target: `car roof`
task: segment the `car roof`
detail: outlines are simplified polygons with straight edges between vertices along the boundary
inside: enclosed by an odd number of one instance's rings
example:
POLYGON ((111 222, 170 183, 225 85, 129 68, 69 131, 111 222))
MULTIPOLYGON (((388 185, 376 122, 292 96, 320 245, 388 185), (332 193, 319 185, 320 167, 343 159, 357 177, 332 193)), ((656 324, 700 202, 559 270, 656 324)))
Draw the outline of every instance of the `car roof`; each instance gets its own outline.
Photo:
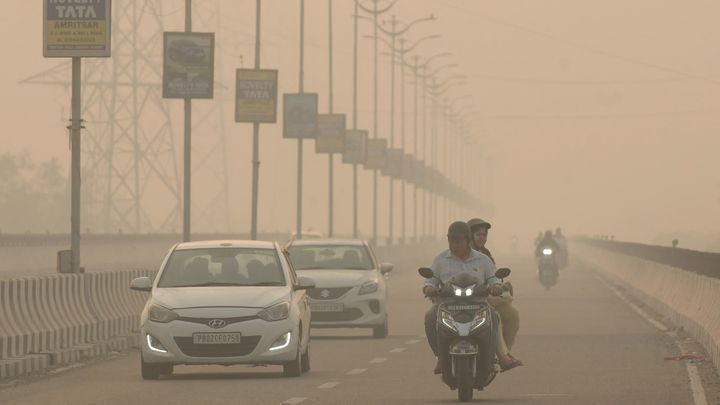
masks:
POLYGON ((327 238, 318 239, 317 237, 312 239, 307 239, 295 240, 290 243, 289 246, 310 246, 308 245, 317 246, 321 246, 325 245, 330 246, 338 246, 343 245, 348 246, 361 246, 365 245, 365 241, 360 239, 349 239, 327 238))
POLYGON ((203 248, 243 248, 266 249, 275 249, 276 245, 275 242, 267 241, 243 240, 209 240, 205 241, 196 241, 180 243, 175 247, 175 250, 202 249, 203 248))

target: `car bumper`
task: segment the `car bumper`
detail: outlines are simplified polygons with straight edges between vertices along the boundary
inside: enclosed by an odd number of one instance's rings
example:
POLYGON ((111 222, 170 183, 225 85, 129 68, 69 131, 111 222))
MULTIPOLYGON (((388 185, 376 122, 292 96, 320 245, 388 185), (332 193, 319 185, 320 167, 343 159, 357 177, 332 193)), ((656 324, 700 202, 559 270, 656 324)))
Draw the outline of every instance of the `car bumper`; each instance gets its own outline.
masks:
POLYGON ((359 328, 372 327, 383 325, 386 319, 386 303, 384 294, 379 294, 375 293, 362 296, 357 296, 332 300, 310 300, 311 310, 311 326, 315 328, 337 328, 355 327, 359 328), (343 304, 343 311, 322 311, 312 310, 313 304, 343 304))
POLYGON ((297 325, 290 319, 273 322, 268 322, 258 319, 229 325, 221 329, 214 329, 205 325, 181 321, 174 321, 165 324, 148 321, 141 326, 141 348, 143 360, 148 363, 195 364, 220 364, 224 365, 241 364, 279 364, 295 359, 297 354, 299 333, 297 325), (238 331, 241 335, 240 344, 222 344, 202 345, 193 343, 193 333, 229 333, 238 331), (291 332, 290 342, 286 347, 270 351, 273 344, 287 332, 291 332), (151 348, 147 335, 154 337, 166 351, 160 352, 157 347, 151 348))

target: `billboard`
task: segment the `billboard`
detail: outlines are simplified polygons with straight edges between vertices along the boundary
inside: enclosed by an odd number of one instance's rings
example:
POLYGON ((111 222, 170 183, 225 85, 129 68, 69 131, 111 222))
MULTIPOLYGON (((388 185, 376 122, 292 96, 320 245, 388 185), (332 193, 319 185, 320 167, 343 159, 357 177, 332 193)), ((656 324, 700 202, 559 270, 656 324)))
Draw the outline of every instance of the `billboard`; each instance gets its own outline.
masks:
MULTIPOLYGON (((48 57, 111 57, 111 0, 95 0, 91 2, 86 0, 43 0, 43 13, 44 17, 43 30, 43 56, 48 57)), ((8 12, 12 9, 11 5, 8 12)))
POLYGON ((315 93, 301 93, 299 94, 284 94, 283 129, 283 135, 286 138, 303 139, 311 139, 317 137, 318 118, 318 95, 315 93))
POLYGON ((398 178, 402 176, 403 162, 403 158, 404 154, 402 149, 395 148, 391 148, 387 150, 386 156, 386 164, 382 171, 382 174, 388 176, 398 178))
POLYGON ((277 123, 278 70, 236 69, 236 85, 235 122, 242 123, 277 123))
POLYGON ((352 164, 361 164, 365 162, 366 143, 368 135, 368 131, 364 130, 347 130, 345 136, 345 149, 343 153, 343 163, 352 164))
POLYGON ((163 80, 163 98, 196 98, 209 99, 213 98, 214 84, 214 33, 164 32, 163 80))
POLYGON ((318 136, 316 139, 316 153, 343 153, 345 148, 346 115, 342 114, 322 114, 318 116, 318 136))
POLYGON ((364 168, 371 170, 383 170, 386 164, 387 139, 371 139, 367 141, 366 148, 366 159, 364 163, 364 168))

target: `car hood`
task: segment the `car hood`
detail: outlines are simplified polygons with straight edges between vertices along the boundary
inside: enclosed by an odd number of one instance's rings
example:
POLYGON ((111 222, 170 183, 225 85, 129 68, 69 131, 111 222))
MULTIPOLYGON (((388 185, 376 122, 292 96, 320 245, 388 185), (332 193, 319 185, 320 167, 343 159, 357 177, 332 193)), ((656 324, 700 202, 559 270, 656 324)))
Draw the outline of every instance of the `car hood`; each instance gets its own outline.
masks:
POLYGON ((349 287, 359 285, 369 281, 378 279, 376 271, 370 270, 325 269, 321 270, 297 270, 298 276, 311 278, 314 282, 317 288, 349 287))
POLYGON ((172 288, 157 288, 153 290, 153 299, 158 303, 170 309, 209 307, 237 307, 264 308, 289 297, 289 288, 284 286, 280 287, 275 286, 269 287, 194 287, 172 288))

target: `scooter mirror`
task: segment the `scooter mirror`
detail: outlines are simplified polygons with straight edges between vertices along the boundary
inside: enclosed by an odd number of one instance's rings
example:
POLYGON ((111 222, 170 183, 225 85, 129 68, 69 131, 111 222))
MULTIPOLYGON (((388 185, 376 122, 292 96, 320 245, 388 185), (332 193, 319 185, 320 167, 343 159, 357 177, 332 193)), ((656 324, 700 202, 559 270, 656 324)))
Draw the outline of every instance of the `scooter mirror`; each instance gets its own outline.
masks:
POLYGON ((432 269, 425 267, 423 267, 418 269, 418 273, 423 277, 427 279, 433 278, 434 276, 432 269))
POLYGON ((512 271, 508 268, 501 268, 497 270, 495 274, 495 277, 502 279, 503 279, 509 276, 511 272, 512 271))

